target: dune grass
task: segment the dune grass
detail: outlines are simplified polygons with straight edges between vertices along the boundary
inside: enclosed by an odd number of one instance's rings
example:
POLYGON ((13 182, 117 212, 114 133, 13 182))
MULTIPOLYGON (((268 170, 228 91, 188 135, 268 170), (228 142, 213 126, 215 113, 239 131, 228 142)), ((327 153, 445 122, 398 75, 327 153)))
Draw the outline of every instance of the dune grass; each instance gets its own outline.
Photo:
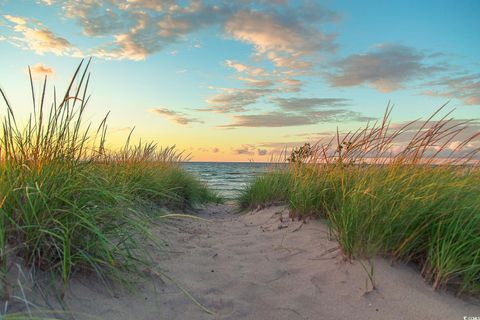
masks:
POLYGON ((106 142, 107 117, 94 129, 91 123, 83 123, 84 112, 89 100, 87 89, 90 78, 87 65, 82 68, 82 61, 71 80, 65 94, 59 99, 55 91, 51 104, 47 105, 46 92, 47 82, 46 77, 39 97, 33 90, 34 85, 30 74, 33 109, 27 121, 17 120, 5 93, 1 91, 6 109, 1 123, 0 146, 0 273, 2 280, 2 294, 8 295, 7 273, 15 262, 21 261, 27 268, 52 273, 61 279, 63 290, 74 272, 93 272, 104 280, 126 280, 125 272, 133 272, 146 263, 144 248, 146 243, 156 242, 149 235, 148 222, 159 216, 149 210, 143 210, 148 203, 158 207, 166 206, 180 209, 202 202, 219 200, 218 196, 180 167, 179 162, 185 160, 186 156, 174 148, 159 148, 153 143, 130 146, 130 136, 122 149, 115 151, 108 150, 106 142))
POLYGON ((459 292, 480 293, 480 196, 480 171, 475 160, 478 151, 471 142, 478 138, 479 133, 467 136, 468 124, 444 117, 440 120, 416 121, 397 128, 389 127, 389 109, 381 123, 343 136, 339 134, 329 142, 294 151, 297 156, 286 170, 276 170, 259 177, 244 190, 240 198, 241 205, 245 208, 281 201, 287 202, 294 217, 318 216, 325 218, 334 236, 339 242, 346 257, 368 258, 382 256, 402 261, 415 263, 420 267, 422 274, 436 288, 445 287, 454 288, 459 292))

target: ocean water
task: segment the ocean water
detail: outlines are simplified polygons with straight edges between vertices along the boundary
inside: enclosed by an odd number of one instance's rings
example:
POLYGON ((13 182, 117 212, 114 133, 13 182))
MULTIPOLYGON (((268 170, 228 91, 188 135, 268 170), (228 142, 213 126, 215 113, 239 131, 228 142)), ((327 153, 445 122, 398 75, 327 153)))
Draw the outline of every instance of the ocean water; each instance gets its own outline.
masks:
POLYGON ((271 165, 272 164, 266 163, 240 162, 186 162, 181 165, 187 170, 192 173, 209 186, 227 199, 232 199, 236 198, 241 190, 251 182, 256 175, 266 172, 271 165))

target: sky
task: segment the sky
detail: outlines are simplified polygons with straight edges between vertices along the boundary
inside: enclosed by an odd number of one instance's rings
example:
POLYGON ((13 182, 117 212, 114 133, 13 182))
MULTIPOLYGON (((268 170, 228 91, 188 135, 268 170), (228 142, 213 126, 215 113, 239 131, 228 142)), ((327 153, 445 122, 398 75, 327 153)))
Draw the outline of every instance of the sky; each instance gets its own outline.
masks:
MULTIPOLYGON (((419 118, 426 118, 445 103, 458 121, 471 120, 471 132, 480 132, 480 18, 480 0, 453 1, 334 1, 240 0, 236 1, 174 0, 0 0, 0 86, 6 93, 16 113, 26 118, 32 107, 27 67, 31 66, 36 89, 40 89, 43 76, 49 76, 47 92, 64 88, 81 59, 92 57, 90 90, 91 98, 87 111, 87 120, 98 123, 109 110, 109 145, 113 148, 120 146, 134 127, 134 139, 155 142, 162 146, 174 145, 190 154, 193 161, 268 161, 283 149, 328 137, 335 133, 353 130, 382 117, 388 104, 393 104, 392 123, 399 124, 419 118)), ((472 141, 468 147, 480 148, 480 141, 472 141)))

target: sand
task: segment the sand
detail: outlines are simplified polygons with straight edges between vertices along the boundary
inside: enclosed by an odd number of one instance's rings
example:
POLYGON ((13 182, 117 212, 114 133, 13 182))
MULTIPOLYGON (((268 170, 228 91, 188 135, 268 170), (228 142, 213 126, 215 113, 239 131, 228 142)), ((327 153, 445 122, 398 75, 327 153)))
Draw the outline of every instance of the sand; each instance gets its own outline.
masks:
POLYGON ((235 207, 228 205, 209 205, 196 214, 209 221, 176 219, 154 227, 155 234, 168 242, 167 252, 159 253, 152 249, 152 256, 162 271, 171 278, 176 279, 177 285, 167 280, 163 282, 155 271, 146 270, 147 278, 134 293, 119 289, 109 293, 102 284, 90 279, 74 278, 64 301, 76 319, 93 319, 86 314, 94 315, 95 319, 318 319, 461 319, 465 316, 480 316, 480 306, 476 300, 455 298, 452 294, 441 291, 433 291, 413 266, 394 264, 380 258, 373 261, 376 290, 372 290, 372 283, 363 265, 369 270, 368 262, 344 261, 337 243, 330 239, 325 223, 319 220, 311 220, 305 223, 288 219, 288 209, 281 205, 243 214, 235 213, 235 207), (196 300, 213 313, 207 313, 179 290, 178 285, 187 290, 196 300))

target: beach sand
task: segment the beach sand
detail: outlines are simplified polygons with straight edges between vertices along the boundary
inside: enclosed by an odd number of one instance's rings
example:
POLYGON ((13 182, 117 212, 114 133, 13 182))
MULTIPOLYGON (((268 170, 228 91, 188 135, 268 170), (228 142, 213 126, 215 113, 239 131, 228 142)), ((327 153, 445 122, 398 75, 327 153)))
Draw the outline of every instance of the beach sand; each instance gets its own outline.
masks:
POLYGON ((156 271, 146 270, 147 278, 135 292, 118 289, 108 292, 103 285, 89 278, 82 279, 78 277, 73 279, 65 299, 65 305, 77 319, 299 319, 461 319, 465 316, 480 316, 480 306, 476 300, 461 299, 443 291, 434 291, 423 279, 414 267, 400 264, 391 264, 386 260, 380 258, 373 261, 376 290, 372 290, 372 284, 366 270, 371 271, 368 262, 344 261, 338 243, 330 239, 325 222, 318 220, 310 220, 305 223, 289 220, 286 206, 276 206, 243 214, 236 213, 233 204, 220 205, 210 205, 200 210, 196 215, 209 220, 175 219, 154 227, 155 235, 169 243, 165 252, 159 253, 152 250, 152 255, 162 272, 176 280, 176 285, 167 280, 162 281, 156 271), (214 314, 208 314, 181 291, 179 285, 202 305, 214 314))

